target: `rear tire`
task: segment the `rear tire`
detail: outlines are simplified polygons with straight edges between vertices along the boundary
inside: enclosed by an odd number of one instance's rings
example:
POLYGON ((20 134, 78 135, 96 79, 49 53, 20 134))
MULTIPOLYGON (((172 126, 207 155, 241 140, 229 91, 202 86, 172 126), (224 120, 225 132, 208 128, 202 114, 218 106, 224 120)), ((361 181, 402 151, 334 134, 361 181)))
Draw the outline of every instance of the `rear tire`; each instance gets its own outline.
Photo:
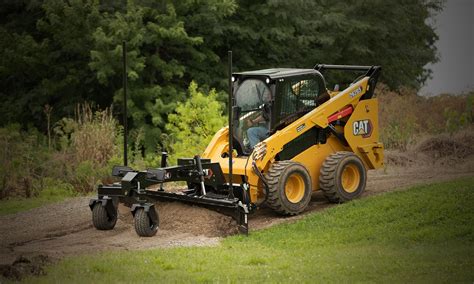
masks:
POLYGON ((321 167, 319 181, 321 189, 328 200, 335 203, 342 203, 356 198, 362 194, 366 186, 367 174, 364 164, 358 156, 351 152, 341 151, 328 156, 321 167))
POLYGON ((306 168, 302 164, 291 161, 279 161, 272 164, 265 176, 269 187, 269 195, 267 201, 268 206, 278 213, 285 215, 295 215, 300 213, 306 209, 311 199, 311 178, 306 168))
POLYGON ((106 209, 100 202, 96 202, 94 206, 92 212, 92 219, 94 227, 99 230, 110 230, 114 228, 117 221, 117 213, 115 217, 109 217, 106 209))
MULTIPOLYGON (((158 228, 158 224, 153 224, 147 212, 145 212, 144 208, 138 208, 135 213, 134 218, 134 222, 135 230, 138 235, 142 237, 149 237, 154 236, 157 232, 158 228)), ((155 210, 154 208, 150 208, 150 210, 155 210)))

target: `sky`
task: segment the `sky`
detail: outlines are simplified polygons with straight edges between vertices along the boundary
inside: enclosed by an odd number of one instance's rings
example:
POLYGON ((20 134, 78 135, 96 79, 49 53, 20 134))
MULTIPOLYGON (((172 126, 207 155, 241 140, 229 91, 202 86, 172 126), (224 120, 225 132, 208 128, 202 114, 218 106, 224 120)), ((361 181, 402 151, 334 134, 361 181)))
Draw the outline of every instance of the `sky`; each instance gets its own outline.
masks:
POLYGON ((438 63, 426 65, 433 70, 433 78, 428 80, 420 91, 421 95, 437 95, 443 93, 453 93, 455 94, 474 90, 474 0, 447 0, 443 11, 435 17, 434 23, 439 39, 437 43, 438 53, 440 60, 438 63))

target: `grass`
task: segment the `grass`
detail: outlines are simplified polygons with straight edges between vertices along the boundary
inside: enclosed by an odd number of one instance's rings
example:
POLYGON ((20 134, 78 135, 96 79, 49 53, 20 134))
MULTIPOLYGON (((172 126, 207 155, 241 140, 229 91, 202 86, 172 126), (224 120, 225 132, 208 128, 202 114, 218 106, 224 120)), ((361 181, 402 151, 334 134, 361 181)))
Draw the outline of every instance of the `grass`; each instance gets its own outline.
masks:
POLYGON ((0 200, 0 216, 3 215, 12 214, 24 211, 43 206, 49 204, 62 201, 68 198, 75 196, 74 188, 69 184, 61 182, 57 180, 49 179, 45 179, 45 188, 41 190, 38 196, 29 198, 15 198, 0 200))
POLYGON ((235 236, 224 239, 218 247, 204 247, 178 248, 123 252, 104 252, 97 255, 68 258, 48 268, 46 277, 30 278, 26 281, 43 283, 126 282, 244 282, 385 282, 474 282, 474 177, 457 181, 415 187, 403 192, 395 192, 358 200, 309 215, 296 223, 280 225, 245 236, 235 236))

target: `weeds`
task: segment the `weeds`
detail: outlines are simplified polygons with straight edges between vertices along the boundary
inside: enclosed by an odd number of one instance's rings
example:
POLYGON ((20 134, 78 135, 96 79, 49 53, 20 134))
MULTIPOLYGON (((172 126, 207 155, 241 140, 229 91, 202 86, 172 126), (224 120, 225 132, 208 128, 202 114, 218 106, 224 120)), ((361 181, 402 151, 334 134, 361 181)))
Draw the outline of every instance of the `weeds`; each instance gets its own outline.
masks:
POLYGON ((111 163, 118 160, 114 156, 119 152, 117 148, 117 136, 120 132, 110 109, 95 112, 89 104, 77 106, 75 118, 64 118, 57 123, 54 128, 54 138, 50 132, 47 137, 35 130, 25 131, 20 129, 19 125, 11 125, 0 130, 0 199, 5 198, 37 197, 48 188, 53 191, 63 187, 73 188, 77 192, 84 193, 92 191, 97 184, 110 173, 111 163), (52 186, 50 182, 57 182, 58 187, 52 186))

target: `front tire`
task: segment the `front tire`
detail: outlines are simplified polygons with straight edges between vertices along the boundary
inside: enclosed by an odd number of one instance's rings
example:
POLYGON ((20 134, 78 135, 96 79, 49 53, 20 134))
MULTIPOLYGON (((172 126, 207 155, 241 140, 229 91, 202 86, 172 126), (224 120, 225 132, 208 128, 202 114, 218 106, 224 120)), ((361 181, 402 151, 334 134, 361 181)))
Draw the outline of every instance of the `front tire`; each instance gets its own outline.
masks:
POLYGON ((361 159, 352 152, 340 151, 328 156, 321 167, 319 181, 321 190, 329 201, 335 203, 342 203, 356 198, 362 194, 366 186, 367 174, 366 169, 361 159))
POLYGON ((276 161, 270 168, 266 174, 266 178, 269 188, 269 195, 267 201, 268 206, 280 214, 285 215, 295 215, 304 211, 308 205, 311 199, 311 178, 306 168, 302 164, 291 161, 276 161))

